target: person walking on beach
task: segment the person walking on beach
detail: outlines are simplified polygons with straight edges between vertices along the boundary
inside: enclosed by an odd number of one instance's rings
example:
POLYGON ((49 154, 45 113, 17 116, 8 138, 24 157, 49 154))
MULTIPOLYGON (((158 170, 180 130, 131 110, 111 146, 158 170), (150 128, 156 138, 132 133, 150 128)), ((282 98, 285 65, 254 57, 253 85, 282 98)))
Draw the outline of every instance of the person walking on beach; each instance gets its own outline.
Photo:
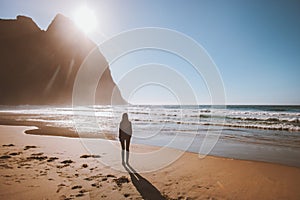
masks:
POLYGON ((125 154, 125 149, 126 151, 126 164, 128 164, 129 158, 129 150, 130 142, 132 134, 132 127, 131 123, 128 118, 128 114, 127 113, 123 113, 121 123, 120 121, 119 130, 119 139, 121 144, 122 152, 121 154, 122 158, 122 162, 123 166, 125 164, 124 160, 125 154))

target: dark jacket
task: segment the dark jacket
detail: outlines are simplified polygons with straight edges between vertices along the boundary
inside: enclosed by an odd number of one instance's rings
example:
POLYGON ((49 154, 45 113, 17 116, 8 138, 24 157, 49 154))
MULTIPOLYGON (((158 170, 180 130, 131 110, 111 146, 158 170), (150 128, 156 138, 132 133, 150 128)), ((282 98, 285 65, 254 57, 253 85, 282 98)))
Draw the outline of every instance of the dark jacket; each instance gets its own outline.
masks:
POLYGON ((123 120, 120 122, 119 131, 119 139, 121 140, 126 139, 130 139, 132 134, 132 126, 130 121, 127 121, 123 120))

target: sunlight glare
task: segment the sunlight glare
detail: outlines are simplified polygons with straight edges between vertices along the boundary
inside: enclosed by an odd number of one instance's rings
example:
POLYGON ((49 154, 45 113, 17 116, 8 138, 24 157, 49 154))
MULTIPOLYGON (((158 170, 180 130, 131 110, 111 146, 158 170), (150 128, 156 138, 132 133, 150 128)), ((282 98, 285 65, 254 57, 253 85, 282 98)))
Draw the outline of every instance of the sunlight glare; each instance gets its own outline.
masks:
POLYGON ((84 32, 86 33, 86 34, 91 32, 95 30, 97 25, 97 22, 96 17, 93 11, 86 6, 83 6, 79 8, 75 14, 74 17, 75 24, 84 32))

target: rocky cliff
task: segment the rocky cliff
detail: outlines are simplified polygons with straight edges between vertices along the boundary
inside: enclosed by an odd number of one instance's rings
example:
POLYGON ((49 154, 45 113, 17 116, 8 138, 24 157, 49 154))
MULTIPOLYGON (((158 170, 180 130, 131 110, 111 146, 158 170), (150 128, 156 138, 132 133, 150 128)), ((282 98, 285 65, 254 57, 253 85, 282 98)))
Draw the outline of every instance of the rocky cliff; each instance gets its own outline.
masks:
MULTIPOLYGON (((60 14, 58 14, 53 20, 46 31, 40 29, 30 17, 20 16, 12 20, 0 20, 0 105, 22 105, 26 104, 33 105, 63 105, 72 103, 72 94, 74 82, 77 72, 86 56, 94 49, 98 50, 93 42, 82 32, 78 29, 70 19, 60 14)), ((114 92, 114 104, 124 104, 125 102, 122 97, 119 90, 113 81, 109 68, 107 68, 100 80, 97 89, 95 102, 98 104, 111 104, 112 93, 114 92)), ((97 66, 104 69, 107 64, 105 59, 99 51, 99 56, 97 66)))

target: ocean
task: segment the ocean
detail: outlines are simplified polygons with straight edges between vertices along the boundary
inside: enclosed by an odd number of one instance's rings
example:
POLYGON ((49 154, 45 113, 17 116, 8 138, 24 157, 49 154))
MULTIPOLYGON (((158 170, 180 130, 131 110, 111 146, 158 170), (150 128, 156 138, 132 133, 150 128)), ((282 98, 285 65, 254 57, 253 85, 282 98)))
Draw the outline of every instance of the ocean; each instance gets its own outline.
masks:
POLYGON ((80 137, 98 137, 103 138, 108 135, 113 139, 117 139, 118 135, 118 126, 121 119, 122 113, 127 112, 132 123, 133 127, 133 133, 132 142, 135 143, 169 147, 197 153, 203 153, 203 146, 207 145, 211 147, 205 154, 230 158, 271 162, 300 167, 300 106, 283 106, 231 105, 224 107, 219 106, 189 105, 151 105, 107 106, 95 105, 97 106, 65 107, 41 106, 0 106, 0 124, 23 124, 57 128, 58 133, 60 128, 78 132, 80 137))

